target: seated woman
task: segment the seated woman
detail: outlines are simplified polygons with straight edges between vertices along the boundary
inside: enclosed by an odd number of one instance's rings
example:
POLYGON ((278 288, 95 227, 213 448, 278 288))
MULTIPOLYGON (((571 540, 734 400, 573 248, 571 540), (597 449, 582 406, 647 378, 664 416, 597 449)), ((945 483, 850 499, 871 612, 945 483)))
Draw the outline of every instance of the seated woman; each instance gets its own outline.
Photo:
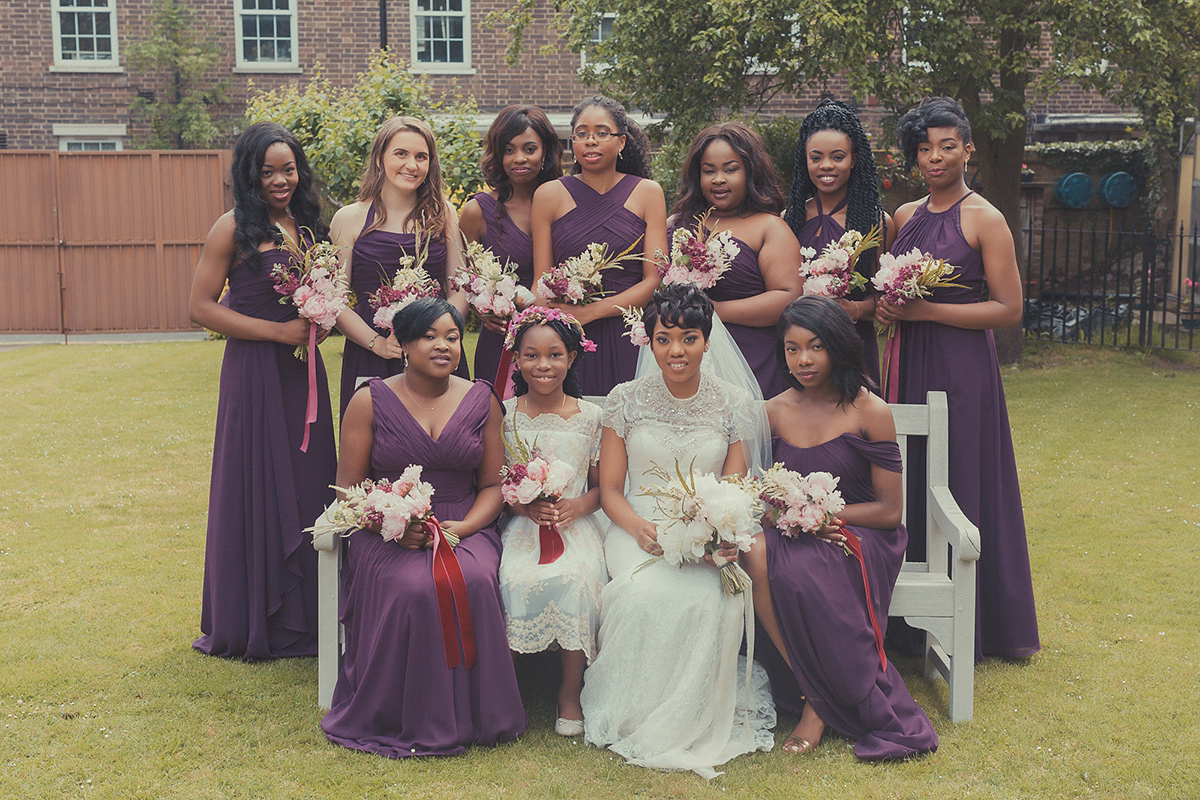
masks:
POLYGON ((493 524, 502 507, 498 475, 504 459, 500 433, 503 413, 487 382, 470 382, 452 375, 461 358, 462 315, 444 299, 422 297, 395 314, 394 329, 408 365, 404 373, 372 381, 354 394, 342 423, 337 485, 347 488, 369 477, 395 479, 411 464, 423 465, 422 479, 434 486, 433 510, 442 527, 461 539, 453 553, 465 580, 470 620, 456 619, 454 608, 442 608, 435 585, 433 541, 424 527, 412 524, 399 541, 386 541, 372 530, 356 530, 347 541, 342 577, 342 621, 345 627, 345 655, 329 713, 321 723, 329 741, 393 758, 458 754, 471 744, 486 745, 513 739, 524 731, 526 720, 509 651, 497 575, 501 543, 493 524), (471 665, 472 642, 477 662, 471 665))
MULTIPOLYGON (((658 541, 654 499, 640 494, 641 487, 663 484, 653 470, 691 464, 695 473, 738 474, 747 471, 746 443, 756 447, 761 435, 756 405, 747 391, 702 371, 714 314, 711 301, 693 285, 672 285, 658 290, 642 315, 657 366, 633 381, 616 386, 609 396, 601 436, 600 477, 601 505, 612 522, 604 546, 611 579, 602 592, 598 655, 587 671, 582 695, 585 741, 613 750, 634 764, 669 770, 692 770, 709 779, 718 774, 713 768, 740 754, 772 748, 774 713, 762 667, 752 670, 750 708, 741 707, 746 696, 744 659, 738 659, 744 631, 744 598, 725 593, 712 560, 672 565, 663 560, 646 563, 663 552, 658 541)), ((731 547, 720 554, 737 557, 731 547)))
POLYGON ((861 759, 895 759, 935 750, 939 741, 926 714, 916 705, 894 665, 885 661, 881 644, 892 594, 904 558, 907 533, 901 523, 903 498, 900 453, 890 409, 882 399, 871 393, 863 362, 861 342, 848 315, 831 299, 809 295, 786 307, 779 324, 778 363, 790 388, 767 403, 775 461, 803 475, 820 470, 840 478, 838 488, 846 504, 838 524, 792 538, 771 527, 764 531, 765 551, 757 543, 743 560, 754 581, 755 613, 788 666, 777 670, 766 657, 776 704, 802 718, 783 746, 786 752, 802 753, 815 749, 826 726, 855 741, 855 753, 861 759), (863 565, 837 545, 848 533, 860 539, 863 565), (867 611, 866 586, 875 616, 867 611))

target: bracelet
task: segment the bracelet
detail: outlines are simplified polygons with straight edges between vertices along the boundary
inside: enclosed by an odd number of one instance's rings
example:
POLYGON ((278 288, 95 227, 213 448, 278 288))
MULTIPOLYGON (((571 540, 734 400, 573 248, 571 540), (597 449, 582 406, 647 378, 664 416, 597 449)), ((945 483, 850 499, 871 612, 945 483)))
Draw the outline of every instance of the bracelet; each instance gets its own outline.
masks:
POLYGON ((373 352, 373 346, 375 342, 379 337, 379 334, 376 333, 372 338, 369 343, 366 349, 367 349, 373 352))
POLYGON ((861 318, 861 310, 859 305, 859 301, 850 301, 854 309, 857 313, 855 317, 852 318, 852 323, 857 324, 861 318))

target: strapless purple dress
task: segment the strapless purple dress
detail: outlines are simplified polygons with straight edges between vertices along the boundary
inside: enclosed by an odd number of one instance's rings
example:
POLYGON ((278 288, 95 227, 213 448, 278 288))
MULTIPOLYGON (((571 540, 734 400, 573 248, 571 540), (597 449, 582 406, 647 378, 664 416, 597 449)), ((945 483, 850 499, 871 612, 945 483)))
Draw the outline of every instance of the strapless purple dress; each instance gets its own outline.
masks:
MULTIPOLYGON (((318 420, 311 425, 308 451, 301 452, 308 393, 307 364, 294 356, 292 345, 228 338, 222 362, 207 527, 201 626, 203 634, 192 646, 204 653, 253 661, 283 657, 316 655, 317 611, 316 556, 310 535, 303 532, 333 499, 336 460, 331 409, 325 370, 319 351, 315 352, 318 401, 318 420)), ((228 307, 244 315, 279 322, 295 319, 298 311, 291 303, 281 304, 270 274, 272 267, 291 258, 284 250, 263 251, 260 266, 253 270, 240 263, 229 272, 228 307)))
MULTIPOLYGON (((345 627, 345 653, 330 710, 320 724, 331 742, 393 758, 459 754, 472 745, 488 745, 513 739, 525 731, 526 719, 509 650, 498 579, 501 545, 494 523, 463 540, 454 551, 466 583, 477 651, 476 666, 447 668, 429 550, 407 550, 371 531, 359 530, 349 536, 342 573, 341 620, 345 627)), ((396 479, 409 464, 423 464, 422 479, 434 486, 434 513, 439 520, 460 520, 475 503, 474 477, 483 455, 482 431, 490 412, 491 385, 479 381, 470 389, 436 440, 414 420, 396 394, 379 379, 369 383, 376 427, 371 458, 370 477, 396 479)))
MULTIPOLYGON (((604 242, 612 254, 622 252, 645 234, 646 222, 623 205, 642 178, 626 174, 608 193, 600 194, 575 175, 559 178, 577 205, 551 224, 554 264, 582 253, 591 242, 604 242)), ((625 328, 621 316, 595 320, 584 327, 586 334, 597 346, 597 350, 580 358, 575 368, 583 395, 605 396, 615 385, 634 379, 639 351, 624 334, 625 328)), ((643 278, 643 261, 629 258, 621 266, 602 272, 602 287, 610 296, 622 292, 638 283, 643 278)))
MULTIPOLYGON (((792 540, 771 527, 764 531, 772 602, 793 668, 789 671, 772 646, 762 659, 769 672, 776 704, 799 716, 806 699, 830 729, 854 741, 855 755, 863 759, 896 759, 936 750, 939 741, 927 715, 914 701, 891 661, 883 670, 867 608, 860 563, 840 548, 806 534, 792 540)), ((872 464, 897 473, 902 469, 899 448, 894 441, 871 442, 849 433, 815 447, 799 448, 778 437, 773 438, 774 460, 801 474, 822 470, 840 478, 839 488, 847 504, 873 501, 872 464)), ((893 589, 903 562, 907 534, 904 527, 886 530, 847 526, 860 540, 876 617, 885 628, 893 589)))
MULTIPOLYGON (((517 267, 518 283, 527 288, 532 288, 534 274, 531 236, 522 230, 508 217, 498 218, 499 203, 487 193, 482 192, 473 196, 483 213, 486 228, 482 238, 482 244, 493 252, 501 262, 510 261, 517 267)), ((502 387, 502 382, 495 381, 503 345, 504 336, 482 327, 477 341, 474 362, 474 375, 502 387)))
MULTIPOLYGON (((992 331, 965 329, 933 322, 899 322, 899 376, 895 402, 924 404, 928 390, 946 391, 949 411, 949 488, 965 514, 980 529, 981 555, 977 565, 976 656, 1025 657, 1038 652, 1040 646, 1021 496, 1004 393, 992 331)), ((967 288, 940 288, 928 300, 940 303, 971 303, 980 301, 987 286, 982 255, 968 245, 961 230, 960 201, 946 211, 933 214, 923 203, 899 232, 891 250, 901 254, 916 247, 960 268, 956 281, 967 288)), ((924 534, 918 536, 917 526, 924 517, 924 487, 915 480, 910 483, 907 518, 914 529, 909 554, 916 560, 924 560, 924 534)), ((910 475, 925 475, 924 449, 909 447, 910 475)))

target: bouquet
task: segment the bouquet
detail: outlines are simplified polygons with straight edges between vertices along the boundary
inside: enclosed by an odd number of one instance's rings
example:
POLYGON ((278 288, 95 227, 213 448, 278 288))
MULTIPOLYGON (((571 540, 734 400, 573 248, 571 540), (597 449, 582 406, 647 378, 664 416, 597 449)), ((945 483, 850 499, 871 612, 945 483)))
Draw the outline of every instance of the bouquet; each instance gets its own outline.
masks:
POLYGON ((656 250, 655 257, 658 263, 658 274, 664 284, 692 283, 701 289, 709 289, 715 285, 723 273, 729 269, 740 250, 730 231, 726 230, 715 233, 707 228, 706 223, 711 209, 696 218, 696 230, 680 227, 673 232, 669 260, 660 250, 656 250))
MULTIPOLYGON (((877 270, 871 282, 887 301, 894 305, 903 306, 910 300, 930 296, 934 289, 945 287, 967 288, 961 284, 953 282, 957 268, 943 259, 937 259, 915 248, 907 253, 897 256, 886 252, 880 256, 877 270)), ((886 333, 889 339, 894 335, 893 325, 883 326, 881 331, 886 333)))
MULTIPOLYGON (((501 494, 506 503, 527 505, 538 500, 554 502, 563 497, 575 476, 576 469, 565 461, 557 458, 538 446, 536 439, 530 444, 522 440, 517 429, 514 417, 512 444, 505 438, 504 444, 511 463, 501 469, 501 494)), ((554 563, 564 552, 564 544, 557 525, 539 525, 540 564, 554 563)))
POLYGON ((392 321, 396 313, 411 301, 420 297, 435 297, 439 295, 439 286, 424 268, 424 264, 428 257, 429 237, 422 243, 419 232, 416 236, 416 254, 406 254, 399 258, 399 267, 390 282, 385 282, 374 292, 368 295, 368 301, 374 313, 372 323, 376 328, 390 333, 392 329, 392 321))
POLYGON ((737 562, 725 561, 716 551, 721 542, 732 542, 741 552, 749 551, 752 541, 752 532, 759 509, 759 502, 752 482, 720 479, 710 473, 695 476, 690 465, 688 478, 684 477, 676 460, 674 478, 657 466, 648 472, 661 478, 666 484, 659 487, 641 487, 639 495, 654 497, 659 515, 666 521, 658 526, 658 542, 663 550, 662 558, 673 564, 699 560, 706 554, 712 554, 719 567, 722 585, 727 594, 743 593, 751 584, 749 577, 737 562))
POLYGON ((534 291, 538 299, 580 305, 595 301, 605 294, 601 287, 601 271, 621 266, 620 262, 629 255, 641 240, 640 236, 632 245, 614 256, 609 254, 607 246, 603 243, 591 243, 581 254, 567 259, 539 277, 535 284, 534 291))
POLYGON ((650 344, 650 339, 645 327, 642 317, 642 311, 634 307, 618 307, 627 330, 622 334, 629 337, 632 344, 636 346, 645 346, 650 344))
POLYGON ((535 301, 533 293, 517 282, 516 266, 509 262, 502 264, 491 250, 476 242, 471 242, 467 245, 463 269, 450 280, 452 288, 463 291, 474 310, 481 315, 493 315, 499 317, 508 317, 520 308, 535 301))
POLYGON ((813 248, 801 248, 804 259, 799 271, 804 280, 803 294, 808 295, 818 295, 835 298, 843 297, 853 289, 867 286, 867 279, 855 269, 862 253, 881 245, 881 227, 875 224, 865 236, 860 231, 848 230, 837 241, 828 243, 819 256, 815 257, 813 248))
POLYGON ((766 508, 766 514, 783 535, 793 539, 799 538, 800 533, 815 533, 823 526, 837 522, 836 515, 844 509, 845 503, 836 487, 840 479, 825 472, 814 472, 804 475, 787 469, 779 462, 761 474, 757 480, 758 496, 766 508))
MULTIPOLYGON (((271 272, 275 291, 281 295, 280 303, 292 302, 299 311, 299 315, 325 330, 331 330, 341 313, 349 307, 351 300, 348 279, 340 264, 337 246, 324 241, 303 248, 278 226, 284 237, 283 249, 292 256, 288 263, 275 265, 271 272)), ((311 329, 310 346, 298 345, 293 354, 301 360, 308 360, 309 350, 315 346, 316 327, 311 329)), ((305 228, 311 240, 313 234, 305 228)))
POLYGON ((458 544, 457 538, 451 533, 440 528, 432 512, 433 487, 421 479, 422 465, 409 465, 396 481, 367 479, 348 488, 332 487, 343 493, 346 498, 329 506, 319 523, 305 531, 317 534, 335 532, 344 535, 361 528, 376 529, 386 541, 399 541, 413 522, 434 526, 452 547, 458 544))

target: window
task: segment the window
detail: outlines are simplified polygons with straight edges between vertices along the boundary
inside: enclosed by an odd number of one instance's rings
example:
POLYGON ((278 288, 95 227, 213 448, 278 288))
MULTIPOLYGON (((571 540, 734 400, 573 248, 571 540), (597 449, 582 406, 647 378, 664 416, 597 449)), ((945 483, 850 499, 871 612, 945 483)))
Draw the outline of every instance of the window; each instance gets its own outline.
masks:
POLYGON ((51 133, 58 138, 58 150, 65 152, 122 151, 127 128, 125 124, 53 124, 51 133))
POLYGON ((254 72, 273 71, 295 71, 299 68, 296 52, 296 0, 235 0, 235 20, 237 43, 237 70, 254 72))
MULTIPOLYGON (((592 46, 602 43, 612 35, 613 25, 616 15, 615 13, 609 12, 600 15, 591 39, 592 46)), ((581 58, 580 63, 581 68, 588 64, 588 52, 590 48, 586 48, 580 54, 581 58)), ((605 62, 595 61, 595 68, 602 71, 611 66, 605 62)))
POLYGON ((472 73, 470 46, 470 0, 411 0, 412 55, 411 62, 413 70, 421 72, 447 72, 472 73))
POLYGON ((62 147, 68 152, 111 151, 119 150, 118 142, 110 140, 63 140, 62 147))
POLYGON ((117 45, 116 0, 53 0, 52 7, 54 46, 54 64, 51 69, 57 71, 86 71, 90 72, 121 71, 117 45))

